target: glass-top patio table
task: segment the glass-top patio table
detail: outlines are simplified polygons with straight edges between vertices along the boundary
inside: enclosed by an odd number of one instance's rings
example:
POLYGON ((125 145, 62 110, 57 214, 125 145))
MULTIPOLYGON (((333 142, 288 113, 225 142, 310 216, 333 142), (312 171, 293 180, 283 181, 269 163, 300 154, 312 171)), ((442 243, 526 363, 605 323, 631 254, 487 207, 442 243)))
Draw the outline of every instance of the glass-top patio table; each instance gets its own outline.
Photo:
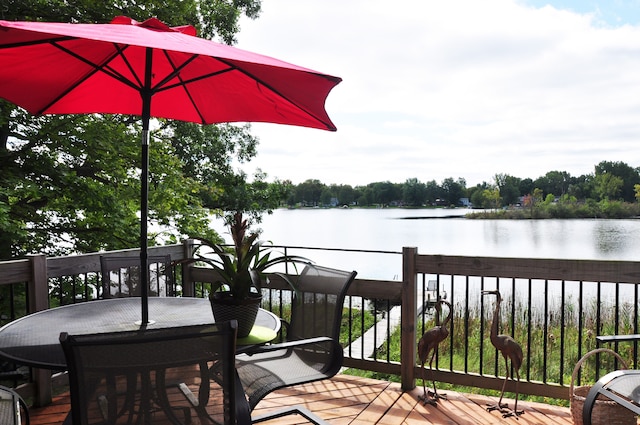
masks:
MULTIPOLYGON (((135 322, 140 320, 140 298, 130 297, 84 302, 41 311, 15 320, 0 328, 0 357, 28 366, 54 370, 67 370, 66 361, 59 340, 60 333, 81 334, 114 332, 140 329, 140 325, 135 322)), ((153 323, 147 324, 146 328, 156 328, 177 327, 213 323, 214 319, 208 299, 184 297, 180 298, 166 297, 151 297, 149 301, 149 318, 153 323)), ((272 313, 260 308, 252 333, 246 338, 238 339, 238 345, 264 343, 274 339, 280 327, 280 319, 272 313)))
MULTIPOLYGON (((595 384, 592 387, 587 395, 583 409, 583 421, 584 425, 590 425, 594 423, 591 418, 595 403, 599 395, 601 395, 615 402, 634 413, 629 413, 629 421, 623 423, 636 423, 635 415, 640 414, 640 370, 628 370, 624 369, 611 372, 604 376, 595 384)), ((620 423, 615 418, 611 417, 611 423, 620 423)))

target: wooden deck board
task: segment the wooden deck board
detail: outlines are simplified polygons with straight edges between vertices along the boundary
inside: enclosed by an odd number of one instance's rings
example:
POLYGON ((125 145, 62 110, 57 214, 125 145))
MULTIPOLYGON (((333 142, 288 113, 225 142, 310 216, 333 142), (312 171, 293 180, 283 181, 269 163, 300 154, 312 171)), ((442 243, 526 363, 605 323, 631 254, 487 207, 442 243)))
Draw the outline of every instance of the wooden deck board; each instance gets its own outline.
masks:
MULTIPOLYGON (((452 391, 443 391, 447 396, 447 400, 441 400, 437 406, 425 405, 418 398, 422 393, 421 387, 402 393, 399 384, 345 375, 338 375, 332 379, 283 389, 272 393, 259 403, 253 414, 259 414, 293 405, 302 405, 333 425, 366 425, 372 424, 391 425, 416 425, 432 424, 471 425, 516 424, 520 425, 539 424, 550 424, 571 425, 572 421, 569 408, 519 401, 518 407, 526 412, 518 418, 503 418, 499 412, 486 410, 487 403, 496 403, 498 398, 472 394, 463 394, 452 391)), ((31 425, 61 425, 69 409, 69 393, 56 397, 51 405, 40 408, 30 408, 31 425)), ((294 425, 307 423, 303 418, 295 415, 266 422, 264 424, 294 425)), ((511 408, 514 400, 504 399, 511 408)))

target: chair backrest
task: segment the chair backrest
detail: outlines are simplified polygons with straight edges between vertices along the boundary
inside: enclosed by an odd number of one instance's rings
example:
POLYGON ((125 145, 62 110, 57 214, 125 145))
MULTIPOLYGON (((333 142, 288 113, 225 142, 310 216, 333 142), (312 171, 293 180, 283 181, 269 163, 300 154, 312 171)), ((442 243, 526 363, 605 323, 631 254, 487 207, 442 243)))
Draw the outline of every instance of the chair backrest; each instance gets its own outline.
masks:
POLYGON ((291 322, 289 326, 287 340, 311 338, 321 336, 328 336, 337 341, 339 337, 344 301, 348 288, 355 278, 357 271, 349 272, 316 265, 307 265, 303 270, 297 280, 298 293, 294 298, 292 305, 291 322))
MULTIPOLYGON (((140 259, 138 256, 128 257, 116 256, 101 256, 102 294, 102 298, 110 298, 134 296, 140 296, 141 292, 139 283, 140 281, 140 259)), ((171 296, 175 295, 175 288, 171 257, 170 255, 162 255, 158 256, 149 256, 148 260, 149 296, 171 296)))
POLYGON ((236 401, 235 346, 237 323, 232 321, 205 325, 97 334, 79 335, 60 334, 60 341, 67 361, 71 399, 71 417, 73 425, 141 423, 168 423, 179 424, 216 422, 236 425, 236 401), (209 379, 209 368, 215 368, 215 379, 209 379))

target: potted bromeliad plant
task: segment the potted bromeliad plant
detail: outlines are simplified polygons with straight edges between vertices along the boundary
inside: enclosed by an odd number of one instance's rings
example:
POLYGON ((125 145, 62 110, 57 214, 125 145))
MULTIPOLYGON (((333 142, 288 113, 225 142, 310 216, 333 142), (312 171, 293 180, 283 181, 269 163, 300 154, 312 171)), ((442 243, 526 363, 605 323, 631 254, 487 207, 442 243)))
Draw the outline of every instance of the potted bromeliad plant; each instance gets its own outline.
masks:
MULTIPOLYGON (((204 262, 217 272, 218 278, 211 288, 209 296, 215 320, 221 321, 234 319, 238 320, 238 337, 244 337, 249 334, 253 326, 262 299, 261 286, 268 281, 267 271, 274 266, 289 263, 295 266, 299 264, 311 264, 310 260, 300 256, 285 255, 274 250, 271 244, 258 239, 259 234, 250 232, 247 219, 243 218, 242 212, 236 212, 228 223, 233 242, 233 247, 229 248, 217 243, 201 238, 195 238, 202 243, 196 250, 189 262, 204 262), (204 248, 210 252, 204 253, 204 248)), ((275 272, 289 284, 294 291, 296 290, 295 282, 287 274, 275 272)))

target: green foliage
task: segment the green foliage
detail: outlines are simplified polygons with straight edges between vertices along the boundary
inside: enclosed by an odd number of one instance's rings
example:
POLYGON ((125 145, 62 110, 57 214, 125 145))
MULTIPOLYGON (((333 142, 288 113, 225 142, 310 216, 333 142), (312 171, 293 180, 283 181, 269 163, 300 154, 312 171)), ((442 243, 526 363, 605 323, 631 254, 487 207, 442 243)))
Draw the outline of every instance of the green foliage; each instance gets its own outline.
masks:
POLYGON ((205 204, 208 208, 223 211, 227 222, 231 222, 236 211, 242 211, 249 216, 249 224, 260 223, 264 212, 271 214, 273 210, 279 206, 286 199, 290 189, 290 185, 285 182, 276 181, 271 183, 266 182, 266 174, 258 170, 254 176, 252 182, 248 182, 244 173, 235 174, 228 174, 220 194, 214 199, 205 196, 205 204))
POLYGON ((549 193, 545 198, 545 199, 543 202, 544 205, 548 205, 552 204, 555 200, 555 196, 551 193, 549 193))
MULTIPOLYGON (((493 184, 483 182, 472 187, 467 187, 464 178, 446 178, 439 184, 434 180, 424 183, 415 178, 409 178, 404 183, 380 182, 370 183, 365 186, 332 185, 328 187, 318 180, 307 180, 294 187, 287 202, 289 205, 314 206, 326 206, 329 199, 337 198, 339 205, 349 205, 352 199, 358 206, 388 206, 392 205, 418 207, 436 205, 436 200, 440 200, 437 205, 458 206, 461 198, 469 198, 475 208, 492 209, 516 205, 524 200, 525 207, 532 208, 543 202, 554 203, 556 198, 580 202, 599 201, 606 198, 615 201, 636 202, 636 190, 634 185, 640 185, 640 172, 638 168, 633 168, 622 162, 610 162, 604 161, 595 166, 595 173, 575 177, 564 171, 551 171, 536 179, 517 177, 502 173, 495 174, 493 184), (349 197, 342 194, 350 193, 349 197), (348 192, 342 191, 346 187, 348 192)), ((545 218, 549 213, 532 210, 529 218, 545 218)), ((563 216, 567 211, 558 211, 559 216, 563 216)))
POLYGON ((475 219, 520 219, 573 218, 599 218, 616 219, 632 217, 636 217, 640 215, 640 204, 605 200, 598 202, 591 200, 584 202, 578 202, 570 198, 564 199, 561 198, 559 202, 554 202, 539 204, 531 208, 519 208, 506 210, 492 211, 472 212, 466 215, 466 218, 475 219))
MULTIPOLYGON (((141 131, 138 118, 126 116, 81 115, 34 117, 6 101, 0 100, 0 258, 12 258, 31 253, 60 254, 139 247, 140 183, 139 179, 141 131)), ((151 228, 164 228, 163 234, 150 234, 151 244, 174 243, 185 237, 197 235, 215 238, 215 233, 208 228, 209 208, 225 207, 225 202, 218 202, 235 183, 236 173, 230 165, 234 157, 242 163, 256 155, 257 139, 249 134, 250 126, 234 125, 202 126, 159 119, 150 137, 150 170, 149 197, 151 228)), ((141 21, 153 16, 173 26, 193 24, 204 38, 220 37, 224 42, 233 43, 241 14, 255 19, 260 13, 260 0, 159 2, 144 0, 133 3, 128 1, 98 2, 87 0, 73 1, 9 0, 3 3, 3 19, 103 23, 120 14, 141 21)), ((266 201, 259 199, 251 208, 257 218, 265 207, 266 201)), ((252 202, 252 193, 243 193, 247 202, 252 202)), ((283 196, 266 190, 266 196, 283 196)))
POLYGON ((602 194, 611 197, 619 198, 627 202, 633 202, 635 199, 634 185, 640 183, 640 172, 638 168, 634 168, 623 162, 619 161, 615 162, 607 161, 603 161, 595 166, 595 175, 596 185, 600 176, 611 176, 604 179, 606 184, 602 189, 602 194))
POLYGON ((376 323, 376 316, 366 309, 347 309, 343 309, 340 336, 340 342, 344 348, 359 338, 376 323))
POLYGON ((235 43, 235 35, 239 30, 238 22, 242 14, 253 19, 258 17, 261 10, 261 2, 257 0, 240 0, 208 2, 197 0, 170 1, 140 0, 133 2, 125 0, 115 0, 107 2, 100 2, 93 0, 76 0, 72 2, 61 0, 3 0, 2 20, 39 20, 56 22, 107 23, 114 17, 120 15, 128 16, 138 21, 143 21, 151 17, 156 17, 172 26, 191 25, 196 27, 200 36, 210 38, 217 36, 227 44, 235 43))
POLYGON ((613 199, 617 199, 621 192, 622 187, 624 183, 623 179, 620 177, 608 173, 606 174, 597 174, 595 177, 594 184, 595 192, 600 200, 604 200, 613 199))

